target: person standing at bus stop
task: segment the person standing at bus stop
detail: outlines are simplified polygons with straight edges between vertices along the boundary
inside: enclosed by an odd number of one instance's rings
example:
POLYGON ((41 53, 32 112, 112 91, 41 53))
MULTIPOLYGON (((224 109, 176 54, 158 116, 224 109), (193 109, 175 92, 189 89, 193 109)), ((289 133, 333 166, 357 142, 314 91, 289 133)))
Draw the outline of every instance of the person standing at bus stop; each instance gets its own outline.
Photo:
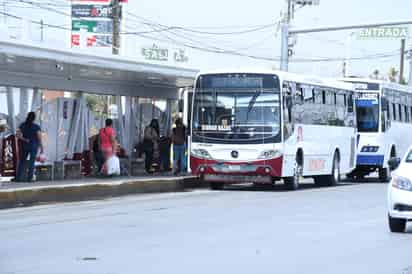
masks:
POLYGON ((117 147, 116 138, 116 132, 114 128, 113 127, 113 120, 111 119, 106 119, 105 123, 105 127, 100 129, 98 137, 100 142, 100 150, 103 155, 105 161, 116 153, 116 145, 117 147))
POLYGON ((173 162, 174 174, 176 175, 180 173, 178 172, 185 172, 186 168, 186 159, 185 155, 186 145, 186 139, 187 137, 186 128, 183 123, 181 118, 177 118, 175 123, 176 127, 172 130, 173 155, 173 162))
POLYGON ((29 182, 33 182, 34 169, 35 161, 37 154, 40 148, 40 153, 43 154, 43 147, 41 135, 41 129, 38 124, 34 123, 36 116, 34 112, 29 112, 25 121, 20 125, 17 133, 17 137, 20 142, 21 146, 20 157, 15 181, 19 182, 27 180, 29 182), (28 169, 28 173, 26 178, 23 177, 25 170, 25 164, 28 156, 29 156, 28 169))
POLYGON ((146 172, 150 174, 154 172, 153 168, 152 167, 155 156, 159 154, 158 150, 159 148, 158 142, 160 137, 160 130, 159 123, 157 119, 152 119, 150 124, 145 128, 144 133, 144 139, 143 144, 145 155, 145 166, 146 172))

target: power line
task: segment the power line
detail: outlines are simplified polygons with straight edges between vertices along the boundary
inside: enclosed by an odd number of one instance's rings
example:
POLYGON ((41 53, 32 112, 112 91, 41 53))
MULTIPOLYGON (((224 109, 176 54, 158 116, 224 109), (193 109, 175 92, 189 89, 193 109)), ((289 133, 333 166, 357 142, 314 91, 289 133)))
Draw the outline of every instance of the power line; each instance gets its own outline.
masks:
MULTIPOLYGON (((268 61, 279 61, 280 57, 272 57, 258 56, 239 52, 235 50, 227 49, 208 45, 206 46, 197 45, 190 44, 186 42, 179 41, 168 36, 162 33, 166 32, 178 37, 189 40, 194 43, 199 43, 199 41, 189 38, 184 34, 177 34, 176 31, 187 31, 187 28, 179 27, 172 27, 157 23, 149 23, 145 22, 144 24, 152 28, 154 28, 152 33, 160 33, 166 37, 166 41, 175 43, 190 48, 202 51, 220 54, 225 54, 246 57, 259 60, 268 61), (156 25, 162 27, 162 29, 156 29, 156 25)), ((345 58, 336 57, 334 58, 294 58, 293 62, 297 63, 312 62, 332 62, 345 60, 345 58)), ((396 56, 399 54, 383 53, 374 55, 355 57, 349 58, 349 60, 368 60, 386 58, 396 56)), ((37 6, 38 8, 47 10, 71 17, 69 14, 47 7, 43 6, 37 2, 25 0, 17 0, 19 2, 37 6)), ((143 34, 135 33, 130 34, 149 39, 161 41, 165 41, 165 39, 161 39, 143 34)), ((71 30, 70 28, 49 24, 43 24, 46 26, 58 28, 66 30, 71 30)), ((24 18, 7 13, 6 16, 13 16, 19 19, 24 19, 24 18)), ((34 23, 41 24, 37 21, 34 21, 34 23)), ((136 17, 140 17, 133 14, 130 14, 136 17)), ((198 34, 204 33, 203 31, 198 34)))
POLYGON ((165 29, 181 30, 182 31, 206 35, 235 35, 246 34, 263 30, 274 27, 279 23, 277 22, 258 26, 248 29, 239 31, 223 32, 218 32, 204 31, 196 30, 195 28, 191 28, 180 26, 170 26, 158 23, 130 12, 127 12, 127 14, 135 18, 143 21, 142 25, 154 24, 165 29))

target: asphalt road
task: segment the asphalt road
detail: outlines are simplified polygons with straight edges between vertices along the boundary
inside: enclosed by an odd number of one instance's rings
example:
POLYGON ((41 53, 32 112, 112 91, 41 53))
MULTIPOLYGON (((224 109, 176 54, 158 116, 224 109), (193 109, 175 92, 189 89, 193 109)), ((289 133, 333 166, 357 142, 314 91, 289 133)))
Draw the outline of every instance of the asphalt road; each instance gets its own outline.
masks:
POLYGON ((174 273, 206 274, 225 273, 303 273, 307 274, 334 273, 381 273, 412 274, 412 225, 408 229, 408 234, 393 234, 388 231, 386 204, 386 184, 370 182, 360 184, 348 184, 330 188, 316 188, 309 185, 296 192, 281 191, 281 186, 264 190, 246 186, 234 187, 227 190, 215 192, 205 190, 183 193, 132 196, 115 199, 67 204, 49 205, 0 211, 0 273, 78 274, 91 273, 101 274, 174 273))

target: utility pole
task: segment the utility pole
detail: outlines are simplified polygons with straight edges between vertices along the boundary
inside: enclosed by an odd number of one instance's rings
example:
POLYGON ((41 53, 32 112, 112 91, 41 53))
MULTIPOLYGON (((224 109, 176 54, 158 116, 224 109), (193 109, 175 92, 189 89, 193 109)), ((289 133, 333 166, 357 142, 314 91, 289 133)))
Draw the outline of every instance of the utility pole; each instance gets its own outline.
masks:
POLYGON ((401 39, 400 60, 400 66, 399 79, 399 83, 402 84, 403 84, 404 67, 405 49, 405 39, 401 39))
POLYGON ((40 41, 43 42, 44 40, 44 23, 43 19, 41 19, 40 24, 40 41))
POLYGON ((289 30, 291 21, 294 17, 295 5, 304 6, 315 6, 319 5, 319 0, 287 0, 287 11, 286 18, 283 18, 280 28, 281 30, 281 45, 280 70, 284 71, 288 71, 289 56, 293 54, 293 51, 289 49, 289 35, 291 34, 289 30))
POLYGON ((112 43, 112 53, 115 55, 119 55, 120 41, 120 26, 121 8, 119 2, 119 0, 112 0, 112 7, 113 19, 112 17, 113 24, 112 43))
POLYGON ((4 25, 7 25, 7 17, 6 13, 7 15, 7 10, 6 3, 7 2, 3 1, 3 15, 4 25))
POLYGON ((286 17, 282 18, 282 22, 280 27, 281 33, 281 55, 280 70, 284 71, 288 71, 289 53, 289 36, 288 31, 292 16, 292 0, 286 0, 287 2, 287 10, 286 17))
POLYGON ((291 21, 291 20, 293 17, 292 2, 292 0, 287 0, 287 16, 286 21, 289 25, 291 21))

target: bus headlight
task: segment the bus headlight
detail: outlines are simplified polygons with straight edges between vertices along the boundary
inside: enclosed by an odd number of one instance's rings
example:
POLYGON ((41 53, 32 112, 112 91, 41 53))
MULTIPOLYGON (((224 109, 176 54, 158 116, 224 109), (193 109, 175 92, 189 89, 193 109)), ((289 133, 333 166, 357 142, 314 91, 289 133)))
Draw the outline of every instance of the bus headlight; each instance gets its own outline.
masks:
POLYGON ((402 177, 394 175, 393 174, 392 182, 392 186, 399 189, 408 191, 412 191, 412 183, 409 179, 402 177))
POLYGON ((206 159, 212 159, 212 158, 208 151, 204 149, 193 149, 191 152, 192 155, 199 158, 206 159))
POLYGON ((277 158, 281 156, 282 155, 280 151, 276 150, 265 150, 267 151, 263 151, 258 158, 261 159, 268 159, 277 158))

